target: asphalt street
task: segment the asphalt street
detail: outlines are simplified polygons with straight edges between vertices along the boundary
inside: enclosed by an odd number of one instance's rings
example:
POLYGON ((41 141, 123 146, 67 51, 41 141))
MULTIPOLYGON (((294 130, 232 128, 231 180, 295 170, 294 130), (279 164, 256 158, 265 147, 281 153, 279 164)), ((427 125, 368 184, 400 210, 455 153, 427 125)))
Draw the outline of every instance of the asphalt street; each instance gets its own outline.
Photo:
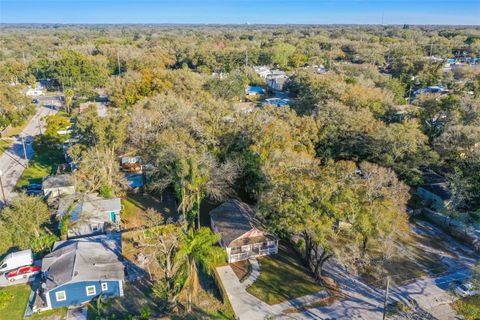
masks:
MULTIPOLYGON (((25 144, 26 153, 28 159, 32 159, 34 152, 32 144, 33 137, 41 133, 44 129, 44 121, 41 120, 46 116, 55 114, 57 111, 51 108, 40 106, 37 111, 25 128, 9 149, 4 152, 0 157, 0 167, 2 184, 7 202, 11 200, 15 195, 15 187, 18 180, 26 167, 26 162, 24 158, 24 153, 21 139, 24 138, 26 143, 25 144)), ((0 194, 0 206, 4 206, 4 200, 2 194, 0 194)))

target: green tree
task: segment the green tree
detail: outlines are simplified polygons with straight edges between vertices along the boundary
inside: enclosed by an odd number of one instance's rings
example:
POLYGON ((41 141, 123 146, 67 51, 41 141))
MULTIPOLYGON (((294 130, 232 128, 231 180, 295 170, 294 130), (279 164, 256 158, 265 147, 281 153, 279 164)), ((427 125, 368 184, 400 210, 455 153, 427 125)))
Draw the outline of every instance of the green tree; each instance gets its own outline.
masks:
POLYGON ((226 255, 224 249, 216 245, 220 239, 220 235, 212 233, 209 227, 202 227, 195 231, 191 229, 183 233, 181 244, 177 253, 177 258, 183 261, 186 274, 186 281, 183 289, 187 291, 187 312, 191 312, 192 308, 192 297, 196 299, 200 283, 199 275, 200 269, 208 274, 212 273, 215 266, 225 261, 226 259, 226 255))
POLYGON ((5 253, 10 247, 15 246, 21 249, 31 248, 33 251, 38 252, 48 249, 57 239, 48 228, 51 216, 48 208, 44 201, 38 197, 30 197, 24 194, 21 194, 15 198, 4 208, 0 217, 0 236, 2 239, 1 252, 5 253))

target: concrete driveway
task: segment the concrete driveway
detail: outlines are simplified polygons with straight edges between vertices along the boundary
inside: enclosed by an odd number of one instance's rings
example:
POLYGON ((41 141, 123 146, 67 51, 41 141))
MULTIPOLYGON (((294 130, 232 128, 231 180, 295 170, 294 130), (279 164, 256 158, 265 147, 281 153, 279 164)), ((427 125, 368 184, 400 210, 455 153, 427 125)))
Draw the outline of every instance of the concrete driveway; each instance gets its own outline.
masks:
MULTIPOLYGON (((7 201, 10 201, 15 195, 15 187, 18 180, 26 167, 26 162, 24 158, 24 153, 22 143, 20 138, 18 138, 9 149, 4 152, 0 157, 0 170, 2 173, 2 177, 1 177, 4 190, 7 201)), ((26 141, 31 141, 33 136, 40 134, 44 129, 44 125, 42 118, 48 115, 52 115, 57 113, 57 111, 46 107, 39 107, 36 114, 32 118, 20 135, 20 137, 24 137, 26 141)), ((27 158, 32 159, 34 152, 32 143, 25 143, 27 158)), ((3 199, 0 193, 0 207, 4 206, 3 199)))

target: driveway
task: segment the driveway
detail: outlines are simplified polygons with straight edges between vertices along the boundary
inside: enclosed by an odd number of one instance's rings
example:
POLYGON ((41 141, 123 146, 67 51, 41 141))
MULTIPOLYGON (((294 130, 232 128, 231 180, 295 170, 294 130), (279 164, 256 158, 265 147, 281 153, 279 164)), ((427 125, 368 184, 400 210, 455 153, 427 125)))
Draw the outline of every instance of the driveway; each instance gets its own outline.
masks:
MULTIPOLYGON (((10 201, 15 195, 14 189, 18 180, 26 168, 22 143, 20 138, 18 138, 9 149, 4 152, 0 157, 0 170, 2 173, 2 177, 1 177, 4 190, 7 201, 10 201)), ((26 141, 31 141, 33 136, 40 134, 44 129, 44 124, 42 120, 44 116, 56 114, 58 112, 48 107, 39 107, 36 114, 32 118, 20 135, 20 137, 24 137, 26 141)), ((32 158, 34 154, 32 143, 26 143, 25 145, 28 160, 32 158)), ((4 205, 3 198, 0 193, 0 207, 4 205)))

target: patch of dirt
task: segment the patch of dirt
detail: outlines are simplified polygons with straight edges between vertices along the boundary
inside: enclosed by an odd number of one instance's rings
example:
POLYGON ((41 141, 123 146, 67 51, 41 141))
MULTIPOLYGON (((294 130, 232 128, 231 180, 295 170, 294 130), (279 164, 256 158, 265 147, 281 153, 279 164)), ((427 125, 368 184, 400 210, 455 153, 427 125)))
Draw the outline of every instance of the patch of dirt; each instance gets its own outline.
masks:
POLYGON ((229 264, 231 268, 238 278, 240 282, 244 281, 250 274, 251 272, 251 268, 252 268, 250 263, 247 259, 243 261, 239 261, 234 263, 229 264))

